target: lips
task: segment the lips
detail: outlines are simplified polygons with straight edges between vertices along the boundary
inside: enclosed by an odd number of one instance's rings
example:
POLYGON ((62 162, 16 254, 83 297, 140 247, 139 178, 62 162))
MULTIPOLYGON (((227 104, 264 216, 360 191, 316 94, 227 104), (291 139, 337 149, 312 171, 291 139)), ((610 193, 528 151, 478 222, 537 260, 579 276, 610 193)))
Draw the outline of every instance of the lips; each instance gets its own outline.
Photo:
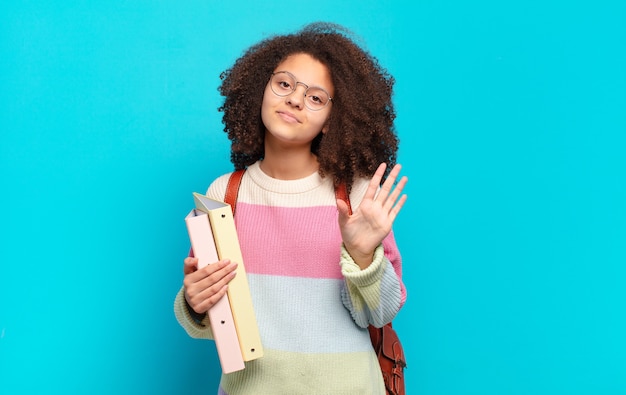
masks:
POLYGON ((277 113, 281 118, 287 122, 292 123, 300 123, 300 121, 293 113, 286 111, 277 111, 277 113))

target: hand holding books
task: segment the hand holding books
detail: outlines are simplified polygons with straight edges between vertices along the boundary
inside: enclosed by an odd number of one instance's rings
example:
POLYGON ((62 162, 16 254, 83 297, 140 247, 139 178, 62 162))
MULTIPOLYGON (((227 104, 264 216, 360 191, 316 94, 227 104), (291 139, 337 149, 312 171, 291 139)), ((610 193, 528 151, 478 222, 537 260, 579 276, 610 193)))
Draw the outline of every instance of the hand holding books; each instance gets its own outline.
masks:
POLYGON ((233 217, 231 206, 223 202, 217 201, 194 192, 196 207, 185 218, 194 256, 185 260, 184 272, 185 298, 196 313, 207 312, 224 373, 240 370, 245 367, 243 362, 259 358, 264 355, 253 306, 233 217))

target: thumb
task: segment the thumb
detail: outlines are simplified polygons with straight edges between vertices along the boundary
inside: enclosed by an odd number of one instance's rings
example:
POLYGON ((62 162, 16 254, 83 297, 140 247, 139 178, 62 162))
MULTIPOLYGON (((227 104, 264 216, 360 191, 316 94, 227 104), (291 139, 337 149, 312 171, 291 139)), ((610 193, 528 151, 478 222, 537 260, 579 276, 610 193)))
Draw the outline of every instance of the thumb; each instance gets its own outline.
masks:
POLYGON ((336 204, 338 211, 339 216, 338 214, 339 225, 341 226, 347 222, 350 217, 349 208, 345 201, 341 200, 342 199, 338 199, 336 200, 336 204))

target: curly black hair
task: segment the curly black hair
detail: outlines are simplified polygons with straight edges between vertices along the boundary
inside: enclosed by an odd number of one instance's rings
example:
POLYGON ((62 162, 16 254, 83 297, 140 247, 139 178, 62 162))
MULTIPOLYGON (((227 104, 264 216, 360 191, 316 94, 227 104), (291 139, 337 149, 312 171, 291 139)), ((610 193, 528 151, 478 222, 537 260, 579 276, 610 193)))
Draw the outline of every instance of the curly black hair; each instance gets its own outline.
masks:
POLYGON ((321 133, 313 141, 311 151, 318 157, 320 176, 332 176, 335 184, 344 183, 350 188, 355 177, 371 177, 380 163, 387 162, 387 174, 395 163, 399 141, 394 128, 395 111, 392 101, 394 78, 380 65, 378 61, 352 39, 349 31, 336 24, 318 22, 306 26, 296 33, 270 37, 249 48, 231 67, 220 75, 222 81, 219 91, 224 98, 223 105, 218 108, 223 114, 222 122, 231 142, 231 160, 236 169, 243 169, 264 157, 264 141, 265 129, 261 117, 261 107, 264 90, 275 67, 292 54, 306 53, 329 68, 335 92, 326 135, 321 133))

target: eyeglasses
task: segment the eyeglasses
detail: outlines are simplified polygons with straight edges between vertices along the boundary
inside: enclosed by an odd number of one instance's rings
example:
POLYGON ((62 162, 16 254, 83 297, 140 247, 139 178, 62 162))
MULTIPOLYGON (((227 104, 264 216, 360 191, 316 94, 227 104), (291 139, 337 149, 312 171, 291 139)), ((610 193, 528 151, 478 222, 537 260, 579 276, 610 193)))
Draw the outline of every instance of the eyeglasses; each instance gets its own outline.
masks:
POLYGON ((270 87, 274 94, 282 97, 287 96, 295 92, 298 84, 303 85, 306 89, 304 93, 304 103, 307 108, 313 111, 318 111, 327 106, 332 99, 328 93, 323 88, 311 86, 311 87, 301 82, 297 81, 294 75, 286 71, 280 71, 272 74, 270 81, 270 87))

